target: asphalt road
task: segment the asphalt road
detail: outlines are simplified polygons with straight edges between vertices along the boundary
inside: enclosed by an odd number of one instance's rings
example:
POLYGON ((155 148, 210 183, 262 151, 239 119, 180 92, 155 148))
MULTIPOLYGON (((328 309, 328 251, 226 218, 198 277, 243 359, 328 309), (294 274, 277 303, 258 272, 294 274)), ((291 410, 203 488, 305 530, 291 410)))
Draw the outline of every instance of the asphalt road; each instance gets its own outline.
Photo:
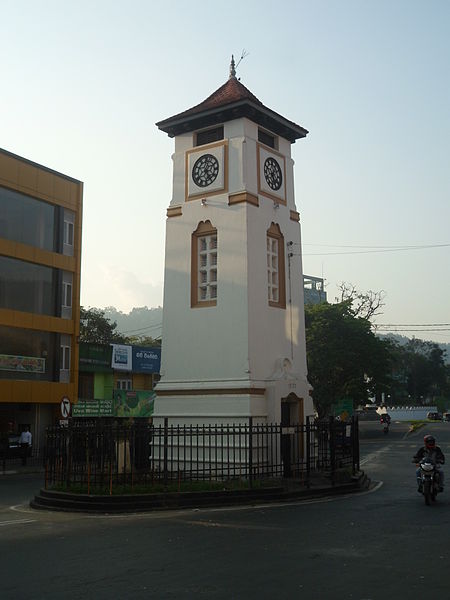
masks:
POLYGON ((445 598, 450 596, 448 569, 450 558, 450 488, 439 497, 435 505, 427 507, 415 487, 415 469, 411 459, 426 432, 433 432, 450 461, 450 423, 436 423, 406 438, 407 425, 394 423, 386 436, 377 422, 363 422, 361 426, 361 464, 367 474, 378 483, 368 492, 344 497, 328 498, 274 506, 197 510, 121 516, 94 516, 34 511, 26 504, 41 485, 41 479, 33 475, 0 476, 0 600, 119 599, 185 599, 189 598, 222 599, 355 599, 359 600, 445 598))

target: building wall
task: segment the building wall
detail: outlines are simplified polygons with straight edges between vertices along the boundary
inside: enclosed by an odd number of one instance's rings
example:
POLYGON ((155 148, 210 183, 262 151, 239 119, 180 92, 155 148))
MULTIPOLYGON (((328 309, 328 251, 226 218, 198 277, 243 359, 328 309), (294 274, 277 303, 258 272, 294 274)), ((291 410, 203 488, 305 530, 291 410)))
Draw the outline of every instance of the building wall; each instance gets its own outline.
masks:
MULTIPOLYGON (((0 403, 11 405, 26 403, 58 405, 66 395, 71 402, 76 401, 78 382, 78 346, 80 307, 80 273, 83 183, 0 149, 0 332, 0 353, 3 366, 0 370, 0 403), (22 370, 13 367, 11 361, 19 361, 22 370), (29 366, 24 356, 32 357, 33 367, 29 366), (63 300, 63 289, 66 299, 71 297, 71 307, 63 300)), ((34 416, 34 426, 40 420, 34 416)), ((41 414, 54 413, 42 410, 41 414)))

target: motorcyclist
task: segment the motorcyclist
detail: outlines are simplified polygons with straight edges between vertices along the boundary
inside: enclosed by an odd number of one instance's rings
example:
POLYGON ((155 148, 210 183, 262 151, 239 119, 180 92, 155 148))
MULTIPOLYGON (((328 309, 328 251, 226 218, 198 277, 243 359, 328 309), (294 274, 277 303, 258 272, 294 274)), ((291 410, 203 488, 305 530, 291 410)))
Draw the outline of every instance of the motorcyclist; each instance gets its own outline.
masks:
MULTIPOLYGON (((443 492, 444 482, 444 472, 438 467, 445 463, 445 457, 440 447, 436 445, 436 439, 431 435, 426 435, 424 438, 424 446, 420 448, 414 456, 413 459, 416 464, 420 463, 421 460, 426 457, 431 459, 435 463, 437 472, 439 477, 439 491, 443 492)), ((422 492, 421 486, 420 465, 416 471, 416 475, 419 493, 422 492)))
POLYGON ((380 421, 382 424, 385 423, 387 423, 387 425, 390 425, 391 421, 391 418, 389 414, 387 413, 383 413, 382 415, 381 413, 380 421))

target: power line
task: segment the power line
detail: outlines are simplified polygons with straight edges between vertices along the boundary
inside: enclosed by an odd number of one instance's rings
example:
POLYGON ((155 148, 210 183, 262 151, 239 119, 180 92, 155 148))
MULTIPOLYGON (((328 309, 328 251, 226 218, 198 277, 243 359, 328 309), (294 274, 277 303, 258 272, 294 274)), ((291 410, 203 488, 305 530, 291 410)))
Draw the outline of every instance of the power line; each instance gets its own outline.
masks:
POLYGON ((122 334, 135 333, 135 332, 144 331, 157 328, 162 328, 162 324, 158 324, 154 325, 148 326, 145 327, 132 330, 121 331, 122 334))
MULTIPOLYGON (((397 332, 418 332, 422 333, 425 332, 433 332, 431 333, 437 332, 450 331, 450 328, 438 328, 436 329, 389 329, 385 330, 386 333, 397 332)), ((374 328, 378 329, 378 326, 374 328)))
POLYGON ((376 324, 377 327, 445 327, 449 326, 450 328, 450 323, 438 323, 434 324, 432 323, 430 324, 376 324))
MULTIPOLYGON (((303 242, 302 246, 314 246, 318 247, 339 248, 364 248, 387 249, 393 249, 400 248, 398 249, 414 248, 427 247, 432 244, 412 244, 408 245, 404 244, 374 245, 361 245, 349 244, 345 245, 335 244, 308 243, 303 242)), ((450 243, 446 243, 444 244, 437 244, 440 245, 450 245, 450 243)))
MULTIPOLYGON (((334 252, 312 253, 304 253, 303 256, 316 256, 339 255, 359 254, 376 253, 393 252, 415 250, 419 250, 442 247, 449 247, 450 244, 429 244, 431 245, 414 246, 392 247, 388 247, 376 249, 368 250, 360 250, 344 252, 334 252)), ((334 247, 340 247, 339 245, 334 247)))

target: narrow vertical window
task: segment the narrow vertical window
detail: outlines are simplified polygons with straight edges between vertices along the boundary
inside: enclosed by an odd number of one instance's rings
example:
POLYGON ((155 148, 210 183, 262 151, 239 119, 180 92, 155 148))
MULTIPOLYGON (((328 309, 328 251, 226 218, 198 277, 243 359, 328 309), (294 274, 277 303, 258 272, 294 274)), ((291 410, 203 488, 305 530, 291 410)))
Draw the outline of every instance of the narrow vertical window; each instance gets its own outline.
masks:
POLYGON ((70 370, 70 347, 68 346, 61 345, 60 360, 60 370, 64 370, 66 371, 70 370))
POLYGON ((209 221, 199 223, 196 231, 192 234, 191 287, 191 307, 210 306, 215 306, 217 302, 217 293, 218 277, 217 273, 218 257, 218 242, 217 231, 209 221))
POLYGON ((71 308, 72 306, 72 284, 67 282, 63 282, 63 291, 62 306, 66 308, 71 308))
POLYGON ((284 246, 284 238, 278 224, 272 223, 270 228, 267 230, 266 243, 267 279, 267 285, 268 301, 270 306, 281 308, 286 308, 285 283, 285 269, 284 246))
POLYGON ((68 245, 73 246, 74 236, 74 226, 73 222, 65 221, 64 222, 64 244, 68 245))

